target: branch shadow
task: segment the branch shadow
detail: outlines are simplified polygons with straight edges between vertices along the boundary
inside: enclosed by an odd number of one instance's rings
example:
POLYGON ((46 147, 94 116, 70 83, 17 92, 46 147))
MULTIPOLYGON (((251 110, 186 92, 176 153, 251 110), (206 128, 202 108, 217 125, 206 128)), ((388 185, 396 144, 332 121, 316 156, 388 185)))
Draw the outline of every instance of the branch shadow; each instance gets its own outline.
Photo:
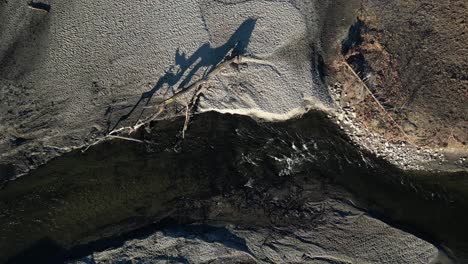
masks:
MULTIPOLYGON (((120 117, 111 130, 117 129, 121 122, 126 120, 137 110, 139 106, 143 104, 147 107, 156 92, 162 88, 166 83, 172 91, 184 88, 189 84, 197 72, 205 67, 204 77, 213 71, 219 63, 226 59, 228 55, 232 57, 245 54, 257 21, 257 19, 248 18, 244 21, 223 45, 216 47, 212 47, 210 43, 204 43, 189 57, 177 47, 175 55, 175 65, 172 65, 168 71, 159 79, 152 89, 142 94, 140 98, 128 113, 120 117), (178 67, 176 74, 172 71, 178 67)), ((139 114, 139 119, 144 114, 144 107, 139 114)))

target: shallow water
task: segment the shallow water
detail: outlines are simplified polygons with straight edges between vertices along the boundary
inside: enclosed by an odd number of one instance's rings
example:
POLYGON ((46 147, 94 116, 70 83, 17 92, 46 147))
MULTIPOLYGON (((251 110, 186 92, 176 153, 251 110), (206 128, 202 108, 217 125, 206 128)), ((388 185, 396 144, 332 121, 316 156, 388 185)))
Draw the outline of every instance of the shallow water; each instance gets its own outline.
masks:
MULTIPOLYGON (((85 152, 77 151, 59 157, 28 175, 8 184, 0 193, 0 262, 15 257, 55 257, 62 259, 74 254, 70 249, 159 221, 174 216, 181 199, 199 200, 241 189, 252 179, 263 189, 280 188, 298 174, 325 181, 341 190, 343 186, 347 192, 336 191, 336 196, 351 200, 357 207, 390 224, 423 238, 455 255, 462 262, 468 260, 468 228, 464 227, 468 220, 467 200, 468 188, 468 174, 461 173, 404 172, 350 144, 346 136, 322 113, 313 111, 299 118, 277 123, 257 122, 247 117, 210 112, 195 116, 184 140, 179 137, 183 119, 155 122, 150 132, 140 130, 136 136, 146 144, 117 140, 100 144, 85 152)), ((188 214, 186 218, 197 218, 188 214)))

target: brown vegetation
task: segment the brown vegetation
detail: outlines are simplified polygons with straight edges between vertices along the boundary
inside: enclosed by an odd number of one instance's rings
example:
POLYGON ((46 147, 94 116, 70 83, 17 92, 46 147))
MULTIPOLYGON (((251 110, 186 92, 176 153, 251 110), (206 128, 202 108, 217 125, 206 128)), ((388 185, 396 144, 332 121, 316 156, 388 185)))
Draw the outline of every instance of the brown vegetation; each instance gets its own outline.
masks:
POLYGON ((467 53, 465 46, 468 41, 465 17, 467 8, 466 1, 391 1, 371 0, 364 2, 359 16, 356 22, 351 28, 347 39, 344 43, 342 51, 343 56, 342 61, 336 63, 342 76, 338 77, 345 86, 348 94, 357 93, 363 86, 372 93, 374 103, 362 98, 354 102, 360 116, 374 129, 383 133, 394 133, 386 131, 390 127, 396 127, 400 135, 407 134, 411 140, 420 145, 436 147, 465 148, 467 143, 468 113, 468 81, 466 73, 468 66, 466 61, 467 53), (383 106, 385 114, 377 114, 371 105, 378 107, 383 106), (363 82, 357 85, 352 82, 356 77, 363 82), (346 64, 351 65, 352 71, 347 74, 346 64))

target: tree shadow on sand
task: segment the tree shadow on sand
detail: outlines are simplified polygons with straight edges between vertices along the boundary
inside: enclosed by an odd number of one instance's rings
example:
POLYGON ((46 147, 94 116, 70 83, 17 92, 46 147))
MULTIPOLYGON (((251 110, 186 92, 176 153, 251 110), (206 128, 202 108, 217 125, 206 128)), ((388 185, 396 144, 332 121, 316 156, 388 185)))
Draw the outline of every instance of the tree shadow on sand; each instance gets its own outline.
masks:
MULTIPOLYGON (((228 55, 232 57, 245 54, 253 31, 257 20, 249 18, 243 22, 231 36, 226 43, 218 47, 212 47, 210 43, 205 43, 196 50, 190 57, 186 57, 186 54, 177 49, 175 56, 175 65, 171 66, 170 70, 166 72, 150 90, 142 94, 140 98, 128 113, 120 117, 112 129, 113 130, 117 128, 121 122, 129 118, 142 103, 147 106, 150 102, 154 94, 166 84, 170 89, 175 90, 183 88, 189 84, 196 73, 202 68, 206 68, 203 76, 205 76, 214 70, 218 64, 225 60, 228 55), (175 74, 172 70, 178 67, 179 69, 175 74), (176 88, 174 86, 181 82, 176 88)), ((143 114, 145 109, 142 109, 139 115, 139 119, 143 114)))

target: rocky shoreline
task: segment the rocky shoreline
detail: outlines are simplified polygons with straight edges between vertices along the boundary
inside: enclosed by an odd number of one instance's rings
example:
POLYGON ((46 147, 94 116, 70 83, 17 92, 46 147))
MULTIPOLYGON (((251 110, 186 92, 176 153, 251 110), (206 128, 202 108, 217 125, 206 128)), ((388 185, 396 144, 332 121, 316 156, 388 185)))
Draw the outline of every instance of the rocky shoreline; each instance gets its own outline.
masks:
POLYGON ((446 154, 447 150, 442 148, 421 147, 402 138, 398 140, 393 140, 375 131, 370 130, 361 122, 352 106, 342 104, 340 100, 343 95, 342 84, 337 83, 330 88, 331 94, 336 104, 336 108, 333 108, 329 117, 333 119, 338 126, 345 132, 356 145, 365 149, 373 153, 378 157, 382 157, 400 168, 407 170, 425 170, 429 171, 433 170, 442 171, 455 171, 459 170, 464 171, 468 171, 467 153, 463 151, 457 154, 446 154))

